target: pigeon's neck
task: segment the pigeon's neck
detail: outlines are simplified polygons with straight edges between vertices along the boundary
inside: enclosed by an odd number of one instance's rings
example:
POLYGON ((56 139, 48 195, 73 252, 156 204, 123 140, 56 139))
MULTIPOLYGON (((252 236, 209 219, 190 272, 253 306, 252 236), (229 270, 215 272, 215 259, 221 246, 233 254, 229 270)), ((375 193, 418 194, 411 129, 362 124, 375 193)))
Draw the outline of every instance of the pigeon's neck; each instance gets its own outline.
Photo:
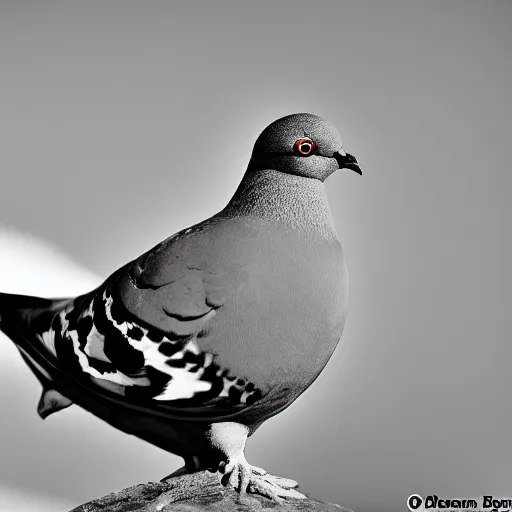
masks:
POLYGON ((243 216, 258 217, 268 221, 286 224, 293 228, 317 233, 326 238, 338 239, 323 184, 319 180, 284 173, 270 169, 247 172, 231 200, 221 214, 232 216, 243 216))

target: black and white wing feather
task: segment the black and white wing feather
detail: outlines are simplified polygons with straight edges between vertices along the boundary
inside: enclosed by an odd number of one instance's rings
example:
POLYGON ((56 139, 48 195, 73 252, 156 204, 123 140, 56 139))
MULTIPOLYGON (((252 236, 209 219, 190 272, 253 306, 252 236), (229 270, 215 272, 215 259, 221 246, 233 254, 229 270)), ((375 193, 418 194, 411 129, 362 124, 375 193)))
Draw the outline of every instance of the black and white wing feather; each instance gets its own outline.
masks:
POLYGON ((243 283, 245 273, 239 260, 219 267, 210 257, 207 262, 194 255, 203 249, 190 250, 188 235, 195 235, 190 229, 165 242, 115 273, 99 289, 74 299, 54 301, 44 308, 28 308, 19 310, 27 325, 24 336, 35 336, 48 355, 52 364, 80 383, 129 404, 166 412, 172 415, 203 418, 230 416, 250 406, 262 396, 261 390, 242 375, 235 375, 217 363, 217 354, 201 349, 201 340, 211 328, 211 323, 223 305, 243 283))

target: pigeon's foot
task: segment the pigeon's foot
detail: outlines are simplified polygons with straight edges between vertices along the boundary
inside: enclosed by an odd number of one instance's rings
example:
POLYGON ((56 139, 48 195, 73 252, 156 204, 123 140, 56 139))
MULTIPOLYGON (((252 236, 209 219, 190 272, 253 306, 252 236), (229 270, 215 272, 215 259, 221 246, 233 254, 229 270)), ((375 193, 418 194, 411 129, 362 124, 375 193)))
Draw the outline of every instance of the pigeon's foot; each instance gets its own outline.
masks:
POLYGON ((282 498, 291 498, 302 499, 307 498, 295 489, 299 485, 295 481, 271 475, 261 468, 254 467, 248 464, 244 455, 245 444, 249 431, 248 427, 235 422, 221 422, 210 425, 209 436, 212 447, 222 454, 220 461, 215 464, 221 477, 221 483, 230 486, 241 494, 248 492, 259 494, 281 503, 282 498))
POLYGON ((221 475, 221 481, 224 485, 228 485, 236 490, 241 494, 248 492, 262 495, 277 502, 281 502, 283 498, 306 499, 306 496, 296 490, 298 483, 294 480, 283 478, 269 474, 264 469, 249 465, 243 456, 226 462, 222 462, 219 466, 219 472, 221 475))
MULTIPOLYGON (((233 488, 241 495, 248 493, 258 494, 275 501, 279 503, 284 499, 290 498, 301 499, 306 499, 306 496, 296 490, 299 483, 293 480, 269 474, 264 469, 250 465, 242 455, 236 458, 221 462, 218 467, 217 471, 222 484, 233 488)), ((174 477, 190 474, 205 469, 215 472, 210 466, 204 466, 194 467, 190 463, 171 474, 160 480, 162 482, 174 477)))

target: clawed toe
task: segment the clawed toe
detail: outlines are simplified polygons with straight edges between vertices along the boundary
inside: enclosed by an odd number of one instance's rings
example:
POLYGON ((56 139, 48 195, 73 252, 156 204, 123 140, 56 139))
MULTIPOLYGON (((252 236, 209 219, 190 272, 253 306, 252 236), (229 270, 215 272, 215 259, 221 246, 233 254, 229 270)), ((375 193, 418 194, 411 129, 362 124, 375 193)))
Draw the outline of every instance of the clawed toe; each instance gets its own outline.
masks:
POLYGON ((267 473, 266 473, 263 479, 269 482, 284 488, 287 489, 293 489, 298 487, 298 482, 294 480, 281 477, 275 475, 271 475, 267 473))
POLYGON ((281 487, 263 479, 255 478, 257 479, 252 480, 247 491, 262 495, 279 503, 286 499, 292 498, 295 499, 306 499, 306 496, 294 489, 281 487))
POLYGON ((268 474, 267 471, 262 468, 257 467, 255 466, 249 465, 250 468, 252 472, 253 473, 257 475, 263 475, 268 474))
POLYGON ((245 461, 237 461, 239 460, 226 463, 221 463, 218 471, 222 474, 221 481, 224 485, 228 485, 241 493, 247 492, 259 494, 277 502, 281 502, 283 498, 305 499, 307 497, 296 490, 298 483, 293 480, 271 475, 261 468, 251 466, 245 461))

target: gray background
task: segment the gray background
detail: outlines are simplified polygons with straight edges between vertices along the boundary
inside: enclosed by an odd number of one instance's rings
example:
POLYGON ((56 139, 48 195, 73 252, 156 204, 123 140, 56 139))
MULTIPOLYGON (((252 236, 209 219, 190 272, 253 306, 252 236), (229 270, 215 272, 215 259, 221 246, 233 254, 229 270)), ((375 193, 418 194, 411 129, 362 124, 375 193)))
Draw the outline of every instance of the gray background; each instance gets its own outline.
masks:
MULTIPOLYGON (((3 289, 53 295, 94 285, 119 266, 177 230, 213 214, 224 206, 243 174, 256 136, 269 122, 285 114, 304 111, 324 116, 339 127, 347 149, 363 162, 366 174, 337 173, 326 184, 337 226, 348 256, 351 279, 351 310, 341 346, 315 385, 283 414, 265 424, 247 446, 248 461, 274 473, 298 479, 305 490, 360 512, 405 510, 405 499, 413 493, 465 498, 485 494, 510 495, 512 448, 509 363, 512 355, 509 324, 511 301, 510 176, 512 5, 511 1, 329 2, 280 1, 276 2, 47 2, 0 2, 0 210, 3 289)), ((53 512, 132 484, 157 479, 180 466, 180 459, 116 431, 75 407, 41 422, 34 411, 40 389, 11 345, 2 337, 0 368, 0 510, 16 510, 7 501, 20 494, 53 512)))

